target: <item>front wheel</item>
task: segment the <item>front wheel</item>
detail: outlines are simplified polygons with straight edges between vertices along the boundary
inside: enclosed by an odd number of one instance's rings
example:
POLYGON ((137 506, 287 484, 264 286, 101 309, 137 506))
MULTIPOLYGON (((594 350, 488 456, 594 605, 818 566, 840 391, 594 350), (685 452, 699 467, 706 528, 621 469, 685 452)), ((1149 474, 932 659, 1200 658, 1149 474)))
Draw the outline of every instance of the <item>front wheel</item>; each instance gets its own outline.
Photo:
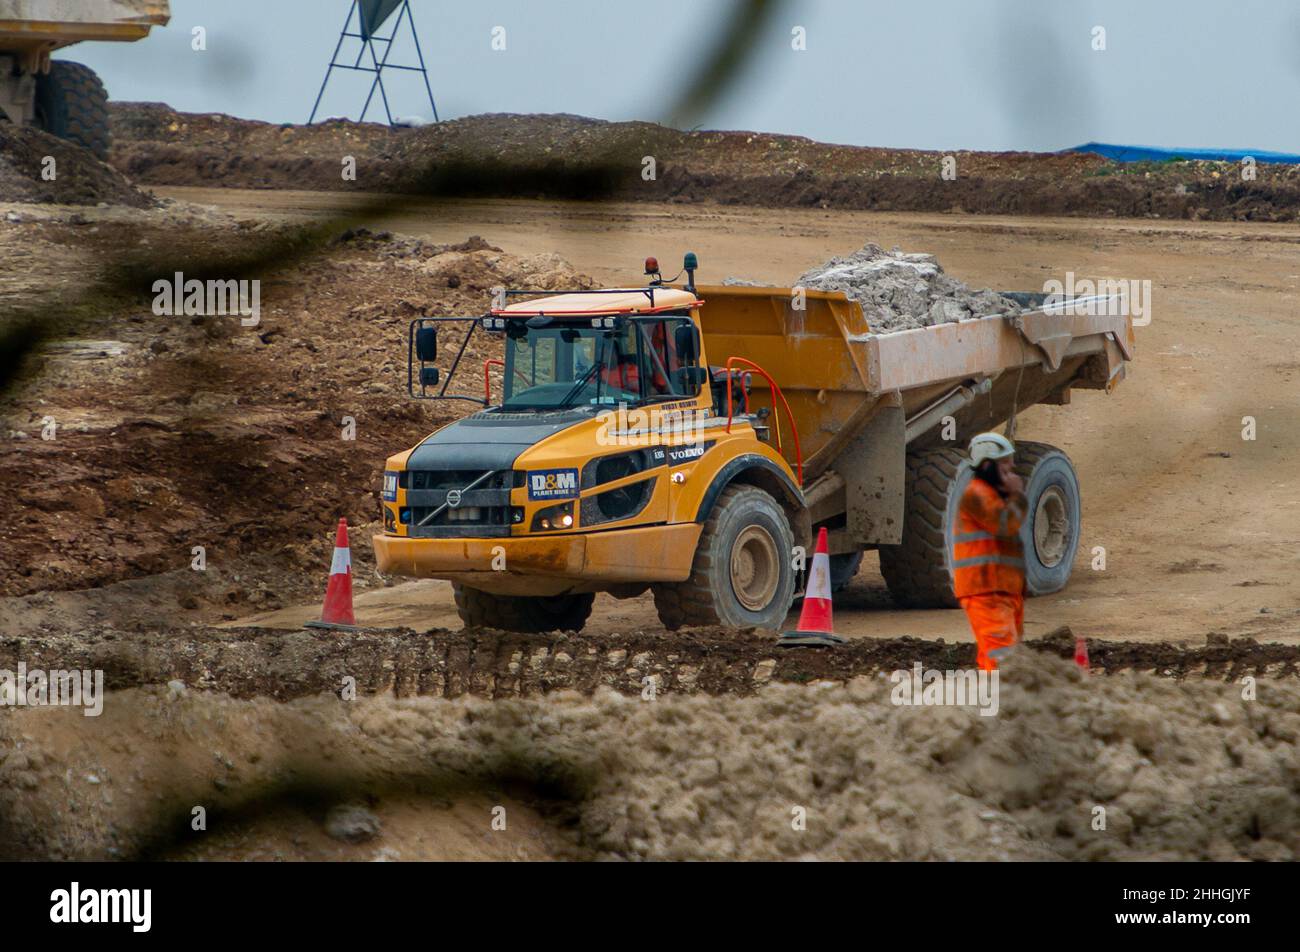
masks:
POLYGON ((778 629, 787 615, 794 596, 793 534, 784 511, 772 496, 755 486, 733 485, 724 489, 700 534, 689 580, 679 583, 662 583, 652 586, 656 607, 662 623, 672 631, 684 626, 716 625, 778 629))
POLYGON ((452 583, 458 615, 467 627, 483 627, 523 633, 543 633, 555 631, 581 631, 591 613, 595 597, 592 593, 549 596, 511 596, 497 595, 452 583))
POLYGON ((864 556, 862 550, 854 553, 831 555, 829 560, 831 591, 836 594, 844 590, 853 580, 860 569, 864 556))

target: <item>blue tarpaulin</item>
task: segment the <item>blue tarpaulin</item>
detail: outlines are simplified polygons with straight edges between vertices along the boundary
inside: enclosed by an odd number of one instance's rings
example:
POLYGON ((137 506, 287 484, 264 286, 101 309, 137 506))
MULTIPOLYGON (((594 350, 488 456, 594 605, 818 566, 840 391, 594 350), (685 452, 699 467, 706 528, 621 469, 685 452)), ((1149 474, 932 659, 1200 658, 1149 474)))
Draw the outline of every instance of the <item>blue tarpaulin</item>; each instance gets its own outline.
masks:
POLYGON ((1300 154, 1263 151, 1207 149, 1175 149, 1090 142, 1067 151, 1096 153, 1114 161, 1127 162, 1150 161, 1156 162, 1177 159, 1238 162, 1248 156, 1261 163, 1300 164, 1300 154))

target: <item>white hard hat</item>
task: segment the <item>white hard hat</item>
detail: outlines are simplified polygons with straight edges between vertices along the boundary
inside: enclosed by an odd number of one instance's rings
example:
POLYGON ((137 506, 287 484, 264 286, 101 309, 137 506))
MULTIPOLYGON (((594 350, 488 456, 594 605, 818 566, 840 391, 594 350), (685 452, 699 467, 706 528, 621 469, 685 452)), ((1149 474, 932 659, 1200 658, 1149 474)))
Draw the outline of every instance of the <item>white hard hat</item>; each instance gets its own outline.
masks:
POLYGON ((992 432, 978 434, 972 438, 969 449, 971 465, 976 467, 985 460, 995 460, 1014 456, 1015 452, 1013 444, 1003 435, 992 432))

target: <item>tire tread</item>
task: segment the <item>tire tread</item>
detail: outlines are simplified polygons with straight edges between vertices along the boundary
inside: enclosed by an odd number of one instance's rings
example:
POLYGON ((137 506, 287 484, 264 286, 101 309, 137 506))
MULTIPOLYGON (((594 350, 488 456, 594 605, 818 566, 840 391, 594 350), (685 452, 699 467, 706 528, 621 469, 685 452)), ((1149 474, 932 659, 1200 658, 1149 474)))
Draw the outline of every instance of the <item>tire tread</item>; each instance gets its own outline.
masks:
POLYGON ((466 627, 487 628, 524 633, 544 633, 554 631, 581 631, 591 613, 595 596, 591 593, 551 596, 508 596, 495 594, 453 583, 453 591, 458 614, 466 627))

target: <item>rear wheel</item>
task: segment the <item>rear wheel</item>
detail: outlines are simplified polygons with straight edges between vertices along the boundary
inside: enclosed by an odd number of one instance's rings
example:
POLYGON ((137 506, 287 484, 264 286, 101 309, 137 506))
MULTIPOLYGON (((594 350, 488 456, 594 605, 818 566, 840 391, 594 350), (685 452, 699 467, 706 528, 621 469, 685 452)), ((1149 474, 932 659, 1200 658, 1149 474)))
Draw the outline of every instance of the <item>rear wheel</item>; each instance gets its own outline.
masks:
POLYGON ((949 551, 959 503, 973 474, 962 451, 952 449, 937 449, 908 455, 906 460, 905 503, 902 540, 898 545, 879 546, 881 571, 892 597, 900 606, 912 608, 950 608, 959 605, 953 591, 949 551))
POLYGON ((1069 580, 1081 533, 1081 499, 1078 479, 1069 457, 1060 449, 1044 443, 1018 442, 1016 461, 1018 473, 1024 481, 1030 522, 1024 534, 1027 590, 1032 595, 1049 594, 1063 589, 1069 580))
POLYGON ((684 626, 720 625, 777 629, 784 620, 793 599, 795 579, 792 562, 793 536, 786 515, 774 498, 762 490, 748 485, 732 485, 725 488, 704 526, 697 547, 689 580, 679 583, 660 583, 652 586, 658 615, 667 629, 674 630, 684 626))
POLYGON ((458 614, 466 626, 490 628, 526 633, 541 633, 555 631, 581 631, 590 615, 595 597, 593 593, 549 596, 511 596, 497 595, 452 583, 458 614))
POLYGON ((108 160, 110 137, 106 90, 94 71, 79 63, 55 61, 50 64, 50 73, 37 77, 36 92, 36 119, 39 126, 51 134, 86 147, 102 160, 108 160))
MULTIPOLYGON (((973 475, 963 452, 951 449, 939 449, 907 456, 906 501, 902 542, 896 546, 880 546, 881 570, 893 599, 903 607, 922 608, 957 607, 950 567, 951 541, 954 533, 960 499, 973 475)), ((1016 469, 1024 482, 1028 508, 1027 525, 1023 528, 1026 586, 1029 595, 1049 594, 1063 589, 1068 582, 1080 535, 1080 496, 1078 480, 1067 454, 1047 444, 1024 441, 1016 443, 1016 469)))

